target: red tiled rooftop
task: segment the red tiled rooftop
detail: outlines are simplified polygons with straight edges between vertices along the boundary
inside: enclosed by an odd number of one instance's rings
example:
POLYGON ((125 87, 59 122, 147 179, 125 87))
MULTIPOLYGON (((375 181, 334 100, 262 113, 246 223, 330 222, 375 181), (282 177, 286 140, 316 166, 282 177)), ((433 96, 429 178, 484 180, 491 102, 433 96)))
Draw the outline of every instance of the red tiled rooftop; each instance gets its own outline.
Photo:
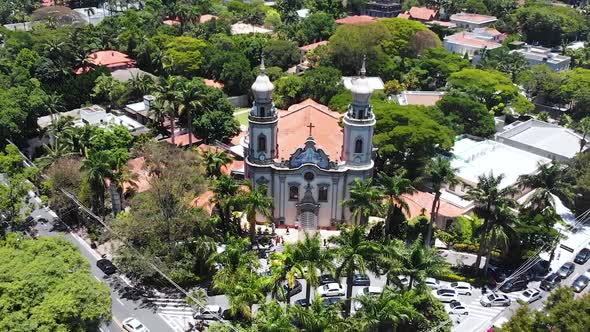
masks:
POLYGON ((445 40, 448 40, 458 44, 474 47, 493 49, 496 48, 501 47, 501 44, 494 42, 475 38, 471 34, 462 32, 449 36, 445 37, 445 40))
POLYGON ((310 51, 320 46, 329 44, 328 43, 328 41, 322 41, 314 43, 306 45, 305 45, 299 48, 301 51, 306 52, 310 51))
POLYGON ((109 67, 117 67, 122 65, 126 65, 131 66, 135 64, 134 60, 130 58, 125 54, 117 51, 109 50, 101 51, 90 54, 89 59, 90 62, 95 65, 103 65, 109 67))
POLYGON ((243 160, 236 160, 234 159, 229 163, 223 166, 222 165, 221 172, 225 175, 231 175, 232 172, 239 171, 243 172, 244 170, 245 165, 243 160))
POLYGON ((166 25, 177 25, 181 24, 180 20, 176 19, 166 19, 168 20, 164 20, 162 23, 166 25))
POLYGON ((405 11, 407 12, 403 12, 399 14, 398 14, 397 18, 408 19, 412 18, 411 17, 409 13, 409 12, 405 11))
MULTIPOLYGON (((409 206, 410 214, 405 217, 410 218, 414 218, 421 215, 425 215, 429 220, 433 201, 434 199, 434 195, 427 192, 418 191, 413 194, 404 194, 403 197, 409 206)), ((442 198, 440 201, 439 215, 446 217, 456 217, 461 215, 464 213, 464 209, 452 204, 442 198)))
MULTIPOLYGON (((130 159, 128 162, 128 168, 130 173, 136 175, 138 178, 134 181, 137 186, 135 190, 139 193, 149 190, 151 186, 149 181, 150 177, 148 169, 145 166, 145 157, 139 157, 134 159, 130 159)), ((125 190, 133 187, 128 184, 124 186, 125 190)))
POLYGON ((309 135, 309 129, 307 126, 311 123, 315 126, 312 130, 312 135, 316 144, 316 148, 322 148, 329 156, 330 160, 335 161, 340 160, 342 150, 343 132, 339 124, 341 115, 338 112, 332 111, 326 106, 318 103, 311 99, 308 99, 300 103, 293 105, 285 111, 279 111, 278 134, 279 155, 278 160, 283 159, 288 160, 295 151, 299 148, 304 147, 305 141, 309 135))
POLYGON ((405 96, 408 105, 434 106, 443 96, 441 95, 429 94, 431 95, 423 94, 406 94, 405 96))
POLYGON ((409 11, 410 17, 413 19, 423 20, 425 21, 432 20, 437 14, 437 10, 432 9, 424 7, 412 7, 409 11))
MULTIPOLYGON (((187 133, 188 134, 176 135, 174 138, 174 144, 179 147, 189 146, 189 134, 187 133)), ((201 141, 199 138, 192 134, 192 143, 195 144, 201 141)), ((172 144, 172 137, 168 137, 165 141, 171 144, 172 144)))
POLYGON ((205 85, 216 88, 221 89, 223 89, 224 85, 223 83, 219 82, 209 79, 204 79, 204 81, 205 85))
POLYGON ((204 14, 206 15, 201 15, 199 18, 199 23, 205 23, 214 19, 217 19, 218 17, 214 15, 208 14, 204 14))
POLYGON ((356 15, 354 16, 350 16, 336 20, 337 25, 338 24, 364 24, 373 22, 377 19, 375 18, 370 16, 364 15, 356 15))
POLYGON ((202 208, 210 214, 211 214, 213 209, 214 205, 211 201, 215 194, 210 190, 204 192, 197 197, 191 202, 191 206, 195 207, 199 207, 202 208))
POLYGON ((230 141, 231 141, 231 145, 235 145, 233 146, 239 145, 241 144, 241 140, 242 138, 247 136, 248 132, 246 131, 241 131, 241 132, 236 135, 237 136, 232 137, 230 141))

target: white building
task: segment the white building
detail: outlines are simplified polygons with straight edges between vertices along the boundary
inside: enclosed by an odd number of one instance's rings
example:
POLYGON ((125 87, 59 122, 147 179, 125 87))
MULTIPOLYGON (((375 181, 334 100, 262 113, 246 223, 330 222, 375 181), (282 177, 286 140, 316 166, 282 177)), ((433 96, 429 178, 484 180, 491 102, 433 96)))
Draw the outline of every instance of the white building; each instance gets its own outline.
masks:
POLYGON ((249 133, 242 142, 245 153, 245 167, 246 177, 256 186, 265 185, 270 196, 274 199, 273 221, 277 225, 297 226, 306 229, 328 228, 350 220, 350 212, 340 204, 349 197, 349 190, 354 180, 371 178, 374 164, 372 158, 373 147, 372 142, 375 120, 369 100, 373 90, 364 76, 364 64, 359 79, 354 80, 352 87, 353 102, 344 116, 310 99, 290 107, 285 111, 280 111, 275 108, 272 99, 273 86, 265 72, 263 63, 260 74, 252 86, 255 101, 249 115, 249 133), (343 128, 339 126, 342 119, 343 128))
POLYGON ((450 22, 455 24, 459 28, 463 28, 472 29, 485 27, 498 20, 493 16, 484 15, 472 13, 466 13, 462 12, 462 13, 453 14, 450 18, 450 22))
POLYGON ((404 106, 408 105, 429 106, 433 106, 440 100, 441 100, 446 92, 444 91, 404 91, 399 94, 394 96, 394 100, 396 100, 398 104, 404 106))
POLYGON ((470 59, 477 53, 479 53, 485 49, 490 50, 498 48, 502 46, 500 43, 496 42, 494 36, 490 36, 486 33, 470 32, 459 32, 445 37, 443 43, 444 47, 450 52, 462 55, 467 54, 470 59))
POLYGON ((551 52, 551 50, 547 48, 536 46, 532 46, 528 45, 523 48, 511 51, 511 54, 515 52, 521 54, 527 61, 532 67, 534 65, 545 64, 548 66, 554 71, 561 71, 568 70, 570 66, 571 61, 571 57, 558 54, 558 53, 551 52))

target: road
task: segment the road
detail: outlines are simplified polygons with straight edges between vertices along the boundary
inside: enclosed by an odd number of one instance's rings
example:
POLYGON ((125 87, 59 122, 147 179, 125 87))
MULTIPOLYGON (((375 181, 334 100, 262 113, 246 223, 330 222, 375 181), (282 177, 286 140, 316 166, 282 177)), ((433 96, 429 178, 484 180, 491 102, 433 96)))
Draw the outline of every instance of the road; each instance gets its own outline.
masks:
POLYGON ((104 324, 100 327, 100 331, 105 332, 122 332, 121 323, 126 317, 134 317, 138 319, 153 332, 164 331, 185 331, 181 329, 173 329, 170 323, 166 321, 161 315, 157 301, 150 301, 138 295, 133 290, 130 283, 120 276, 116 274, 111 276, 106 276, 101 270, 96 267, 96 261, 101 258, 86 242, 77 235, 61 227, 62 224, 53 221, 54 218, 49 211, 42 209, 36 209, 31 215, 36 218, 42 218, 49 221, 46 223, 39 222, 36 227, 39 236, 63 236, 78 248, 84 257, 86 257, 90 263, 91 269, 91 274, 99 281, 108 284, 111 290, 112 306, 112 320, 104 324))

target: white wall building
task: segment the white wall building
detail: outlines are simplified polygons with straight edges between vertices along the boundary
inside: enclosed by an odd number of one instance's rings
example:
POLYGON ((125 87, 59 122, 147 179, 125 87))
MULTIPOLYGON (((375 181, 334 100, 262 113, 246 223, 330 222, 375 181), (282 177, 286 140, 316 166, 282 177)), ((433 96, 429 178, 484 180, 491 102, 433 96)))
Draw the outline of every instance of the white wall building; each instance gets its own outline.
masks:
POLYGON ((511 53, 515 52, 521 54, 527 61, 532 67, 534 65, 545 64, 548 66, 554 71, 561 71, 568 70, 570 66, 571 61, 571 57, 558 54, 558 53, 551 52, 551 50, 547 48, 536 46, 532 46, 528 45, 523 48, 511 51, 511 53))
POLYGON ((498 48, 502 46, 501 44, 495 41, 494 36, 490 36, 486 33, 470 32, 461 32, 444 37, 443 43, 444 47, 450 52, 462 55, 466 54, 471 59, 477 53, 479 53, 485 49, 490 50, 498 48))

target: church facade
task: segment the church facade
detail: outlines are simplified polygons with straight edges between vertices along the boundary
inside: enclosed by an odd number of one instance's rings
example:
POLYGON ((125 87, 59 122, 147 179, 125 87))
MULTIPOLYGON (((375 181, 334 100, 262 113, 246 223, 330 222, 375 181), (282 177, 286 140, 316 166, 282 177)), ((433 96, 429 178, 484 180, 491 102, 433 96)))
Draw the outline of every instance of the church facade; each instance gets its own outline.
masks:
POLYGON ((354 99, 344 116, 310 99, 289 107, 286 111, 276 109, 272 101, 274 86, 266 74, 262 62, 261 73, 251 87, 255 100, 248 117, 249 131, 242 143, 245 157, 245 175, 255 187, 266 186, 268 195, 274 199, 273 221, 277 225, 297 226, 306 229, 313 229, 333 227, 340 223, 350 221, 350 211, 340 203, 348 198, 351 186, 355 179, 366 179, 372 176, 374 163, 372 159, 373 146, 372 141, 375 123, 375 118, 369 101, 372 91, 364 75, 364 64, 359 78, 354 81, 351 90, 354 99))

